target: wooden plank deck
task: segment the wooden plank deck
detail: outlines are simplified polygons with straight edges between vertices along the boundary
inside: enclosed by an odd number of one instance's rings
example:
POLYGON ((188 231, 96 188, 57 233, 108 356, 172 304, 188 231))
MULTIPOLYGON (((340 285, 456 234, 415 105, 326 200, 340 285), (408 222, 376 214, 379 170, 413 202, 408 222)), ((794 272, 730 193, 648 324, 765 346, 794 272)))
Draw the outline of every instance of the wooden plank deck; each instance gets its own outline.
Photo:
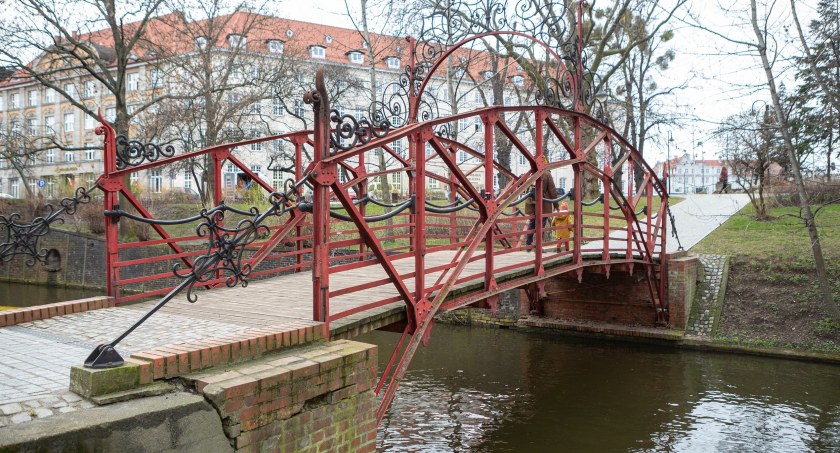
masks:
MULTIPOLYGON (((308 271, 249 282, 248 287, 220 288, 196 292, 199 301, 189 304, 185 294, 179 295, 162 308, 160 312, 204 319, 252 327, 271 325, 297 319, 312 320, 312 274, 308 271)), ((333 314, 399 295, 394 283, 388 282, 377 287, 330 298, 330 313, 333 314)), ((353 323, 384 321, 390 323, 404 318, 404 302, 396 302, 384 307, 365 311, 333 322, 331 326, 334 330, 351 327, 353 323)), ((387 278, 387 274, 379 264, 330 274, 330 290, 335 291, 364 283, 387 278)), ((495 256, 496 268, 533 261, 534 253, 514 252, 495 256)), ((440 251, 426 254, 425 268, 429 269, 450 263, 455 255, 455 251, 440 251)), ((476 281, 483 281, 485 261, 483 257, 468 264, 460 277, 472 276, 476 281)), ((408 274, 414 272, 414 258, 410 257, 392 261, 399 274, 408 274)), ((426 287, 434 284, 441 272, 426 272, 426 287)), ((128 306, 138 310, 147 310, 155 301, 128 306)), ((409 291, 414 291, 414 278, 404 279, 409 291)), ((533 264, 523 266, 520 271, 532 272, 533 264)))
MULTIPOLYGON (((167 304, 160 312, 251 327, 267 326, 295 320, 312 320, 312 273, 308 271, 249 282, 248 287, 220 288, 197 291, 198 301, 194 304, 187 301, 186 294, 181 294, 167 304)), ((331 330, 335 336, 344 337, 382 327, 405 319, 405 304, 400 301, 383 306, 363 311, 332 322, 331 330)), ((330 313, 334 314, 399 295, 395 286, 390 281, 376 287, 330 298, 330 313)), ((387 274, 379 264, 329 274, 331 292, 387 278, 387 274)), ((495 274, 497 281, 513 274, 521 275, 533 273, 534 254, 520 251, 499 254, 495 256, 496 269, 516 264, 523 265, 513 270, 495 274)), ((471 277, 470 281, 457 285, 455 289, 470 289, 478 283, 483 282, 485 261, 482 256, 466 266, 460 278, 471 277)), ((437 251, 426 255, 425 268, 429 269, 450 263, 455 255, 456 251, 437 251)), ((409 257, 392 261, 401 276, 414 272, 414 257, 409 257)), ((599 244, 587 244, 585 254, 588 259, 600 259, 599 244)), ((442 271, 426 272, 426 287, 433 286, 442 271)), ((135 309, 144 311, 153 305, 153 301, 128 306, 135 309)), ((547 267, 561 261, 569 261, 569 257, 551 259, 543 262, 547 267)), ((409 291, 414 291, 414 278, 403 279, 409 291)), ((475 255, 481 256, 484 251, 478 250, 475 255)))

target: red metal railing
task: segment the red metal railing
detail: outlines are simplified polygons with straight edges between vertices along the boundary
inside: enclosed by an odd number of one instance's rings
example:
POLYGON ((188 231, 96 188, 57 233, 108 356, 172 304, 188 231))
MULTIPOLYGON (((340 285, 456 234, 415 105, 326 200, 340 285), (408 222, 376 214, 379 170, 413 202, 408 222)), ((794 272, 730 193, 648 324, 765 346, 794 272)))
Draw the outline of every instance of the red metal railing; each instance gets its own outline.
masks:
MULTIPOLYGON (((330 109, 322 72, 318 71, 315 90, 304 97, 315 109, 314 129, 232 143, 161 158, 146 144, 135 148, 134 160, 126 158, 126 149, 120 150, 113 130, 105 121, 96 133, 105 136, 105 170, 97 185, 105 192, 108 292, 118 303, 175 292, 183 282, 170 271, 174 264, 186 269, 215 251, 203 235, 203 216, 196 216, 194 230, 186 230, 166 221, 147 222, 157 238, 131 238, 131 210, 144 220, 167 218, 166 206, 151 206, 125 183, 133 174, 177 168, 196 158, 208 163, 205 170, 213 184, 213 204, 236 202, 236 194, 224 191, 225 168, 232 168, 271 201, 278 198, 270 193, 283 192, 284 210, 269 223, 253 227, 266 229, 268 234, 243 246, 248 277, 268 277, 287 272, 312 271, 312 319, 322 322, 328 336, 331 323, 354 314, 400 302, 405 305, 407 322, 401 338, 376 388, 382 397, 378 414, 381 420, 418 345, 429 338, 435 314, 484 300, 494 307, 501 292, 524 286, 535 300, 540 297, 548 277, 574 271, 581 280, 585 266, 599 266, 608 276, 612 266, 642 267, 658 322, 666 323, 668 314, 665 295, 667 190, 639 153, 612 128, 582 112, 583 95, 576 94, 576 112, 548 106, 489 107, 419 122, 420 100, 428 78, 408 91, 408 120, 400 127, 382 132, 372 126, 351 129, 349 137, 365 137, 349 147, 337 146, 345 130, 334 124, 338 115, 330 109), (246 164, 241 148, 266 145, 279 139, 294 145, 292 192, 261 179, 246 164), (404 200, 390 205, 370 198, 369 183, 399 173, 408 181, 404 200), (464 120, 478 124, 483 139, 478 149, 438 133, 443 127, 464 120), (568 168, 573 176, 572 193, 550 200, 542 182, 554 169, 568 168), (364 267, 380 268, 387 276, 340 287, 330 285, 331 275, 364 267), (527 169, 516 174, 493 160, 497 136, 511 144, 511 160, 524 159, 527 169), (330 300, 382 286, 391 287, 393 292, 372 296, 351 308, 331 309, 330 300), (557 202, 568 197, 572 225, 544 226, 556 213, 543 211, 543 201, 557 202), (527 146, 505 121, 505 115, 519 115, 534 127, 527 146), (386 152, 395 165, 372 171, 365 159, 372 152, 386 152), (446 200, 431 200, 427 192, 430 180, 446 188, 446 200), (449 252, 449 261, 432 263, 426 259, 436 252, 449 252), (518 205, 532 199, 535 213, 524 216, 518 205), (396 152, 392 144, 400 139, 409 142, 406 155, 396 152), (555 239, 554 232, 570 229, 569 238, 555 239), (496 175, 510 182, 494 191, 496 175), (470 165, 457 159, 459 152, 472 156, 470 165), (300 192, 305 182, 311 187, 311 199, 300 192), (482 270, 465 272, 470 263, 480 263, 482 270), (452 292, 457 286, 468 284, 472 291, 452 292), (584 199, 586 194, 600 194, 597 201, 584 199), (391 212, 374 212, 373 206, 382 206, 391 212), (311 161, 303 159, 305 148, 312 153, 311 161), (410 270, 396 264, 410 262, 410 270), (533 245, 524 239, 532 234, 533 245)), ((232 282, 221 267, 216 274, 193 283, 208 288, 232 282)), ((217 221, 235 225, 237 212, 228 210, 217 221)), ((410 68, 417 66, 415 40, 409 39, 410 68)), ((441 55, 430 74, 462 43, 441 55)), ((582 79, 579 64, 571 85, 582 79)), ((238 211, 242 219, 249 216, 245 206, 238 211)), ((484 34, 465 39, 464 43, 490 35, 484 34)))

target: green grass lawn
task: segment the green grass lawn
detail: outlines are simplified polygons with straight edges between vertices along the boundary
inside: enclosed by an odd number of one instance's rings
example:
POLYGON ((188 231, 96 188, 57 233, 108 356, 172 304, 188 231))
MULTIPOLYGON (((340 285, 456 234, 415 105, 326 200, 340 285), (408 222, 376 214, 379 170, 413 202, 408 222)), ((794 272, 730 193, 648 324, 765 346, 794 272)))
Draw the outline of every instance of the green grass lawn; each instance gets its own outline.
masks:
POLYGON ((755 221, 753 207, 748 205, 693 248, 693 253, 731 255, 728 285, 720 327, 715 337, 720 341, 764 347, 783 347, 835 353, 840 352, 840 322, 834 309, 840 304, 840 205, 826 206, 816 218, 824 258, 834 298, 834 307, 827 307, 821 300, 809 237, 796 207, 782 207, 769 209, 770 221, 755 221))

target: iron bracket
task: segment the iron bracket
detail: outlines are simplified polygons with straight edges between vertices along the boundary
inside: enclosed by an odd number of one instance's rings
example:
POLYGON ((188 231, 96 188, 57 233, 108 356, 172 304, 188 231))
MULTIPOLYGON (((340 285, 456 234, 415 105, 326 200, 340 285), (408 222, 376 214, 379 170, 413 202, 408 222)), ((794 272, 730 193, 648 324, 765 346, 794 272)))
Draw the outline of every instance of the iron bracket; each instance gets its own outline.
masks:
POLYGON ((314 165, 309 177, 316 183, 323 186, 329 186, 335 183, 338 178, 337 165, 334 163, 327 163, 319 162, 314 165))
POLYGON ((97 182, 97 185, 103 190, 107 192, 118 192, 122 190, 125 186, 124 181, 122 177, 113 178, 106 175, 102 175, 97 182))

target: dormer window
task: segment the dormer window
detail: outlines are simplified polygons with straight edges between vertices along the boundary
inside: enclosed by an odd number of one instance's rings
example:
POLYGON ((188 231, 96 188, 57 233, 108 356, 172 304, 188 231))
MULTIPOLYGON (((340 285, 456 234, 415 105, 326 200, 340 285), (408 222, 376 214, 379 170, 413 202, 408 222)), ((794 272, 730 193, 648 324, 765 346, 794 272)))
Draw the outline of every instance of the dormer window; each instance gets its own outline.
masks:
POLYGON ((195 49, 198 50, 202 50, 206 49, 207 45, 207 38, 203 36, 197 36, 195 39, 195 49))
POLYGON ((329 44, 333 42, 333 37, 330 35, 326 35, 325 38, 325 43, 329 44))
POLYGON ((245 36, 237 34, 232 34, 228 36, 228 42, 231 48, 244 48, 246 45, 247 39, 245 36))
POLYGON ((399 58, 395 57, 387 57, 385 60, 386 63, 388 68, 397 69, 400 67, 400 62, 399 58))
POLYGON ((351 52, 350 51, 348 55, 349 57, 349 61, 354 64, 363 64, 364 62, 364 56, 361 52, 355 51, 351 52))
POLYGON ((310 47, 310 54, 312 58, 321 59, 325 59, 326 51, 326 50, 323 46, 319 46, 315 45, 310 47))
POLYGON ((491 79, 494 75, 493 71, 489 71, 489 70, 483 72, 483 76, 485 80, 491 79))
POLYGON ((268 49, 270 53, 275 53, 282 54, 284 50, 284 42, 279 40, 269 40, 268 43, 268 49))
POLYGON ((518 86, 522 86, 524 83, 524 77, 520 75, 514 75, 512 78, 513 83, 518 86))

